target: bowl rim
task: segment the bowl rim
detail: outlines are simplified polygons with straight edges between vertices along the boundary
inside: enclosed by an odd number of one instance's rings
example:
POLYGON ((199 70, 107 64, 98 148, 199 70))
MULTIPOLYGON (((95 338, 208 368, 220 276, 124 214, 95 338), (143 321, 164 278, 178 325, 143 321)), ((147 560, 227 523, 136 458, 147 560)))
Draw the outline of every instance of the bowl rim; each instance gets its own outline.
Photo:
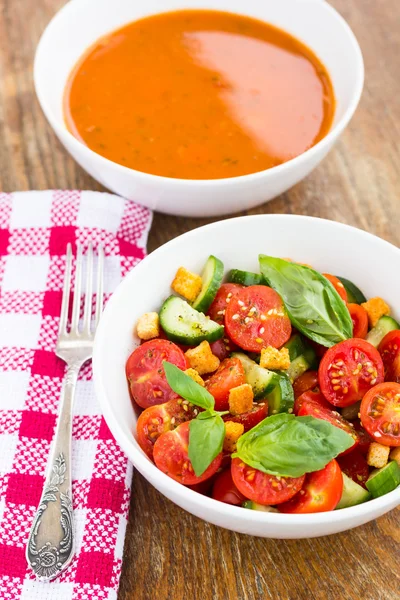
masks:
POLYGON ((127 274, 117 287, 108 302, 96 333, 93 355, 93 375, 96 395, 106 421, 116 440, 133 464, 153 486, 152 480, 160 479, 163 489, 167 489, 175 496, 180 496, 195 509, 203 510, 207 508, 215 515, 232 518, 236 523, 240 522, 244 523, 257 521, 260 525, 285 523, 295 526, 333 524, 348 521, 353 517, 367 517, 374 513, 374 509, 379 507, 384 513, 386 507, 389 511, 394 498, 400 503, 400 486, 388 494, 351 507, 319 513, 299 514, 247 511, 241 507, 223 503, 198 493, 174 480, 159 470, 140 448, 136 448, 132 442, 133 438, 121 430, 110 407, 106 392, 103 386, 101 365, 102 341, 110 315, 132 280, 151 263, 157 261, 166 246, 178 245, 184 240, 195 238, 198 230, 224 228, 226 223, 238 221, 275 220, 323 222, 340 231, 347 229, 368 240, 390 249, 400 256, 400 249, 389 242, 364 230, 340 222, 322 218, 295 214, 264 214, 260 215, 241 216, 215 222, 196 228, 177 237, 162 245, 147 256, 127 274))
MULTIPOLYGON (((362 52, 356 37, 349 25, 339 12, 325 0, 318 0, 331 17, 337 21, 347 35, 352 46, 357 63, 357 75, 353 95, 349 104, 341 118, 334 124, 326 135, 313 146, 297 156, 277 166, 253 173, 227 178, 205 179, 188 179, 174 178, 148 173, 130 168, 115 162, 97 153, 75 137, 67 128, 65 122, 57 119, 48 103, 46 95, 39 82, 39 76, 40 66, 46 55, 43 49, 53 26, 63 19, 65 14, 76 6, 75 0, 69 0, 53 17, 47 25, 41 36, 35 52, 33 71, 34 86, 39 103, 48 121, 58 136, 66 139, 73 149, 84 153, 88 159, 96 160, 100 166, 112 166, 117 172, 127 175, 132 172, 145 183, 155 180, 164 185, 177 185, 189 187, 195 185, 204 188, 226 185, 232 185, 250 182, 256 182, 269 174, 278 175, 283 174, 292 167, 300 166, 309 160, 328 150, 330 146, 346 127, 357 109, 363 89, 365 72, 362 52)), ((79 5, 95 3, 94 0, 80 0, 79 5)), ((297 2, 316 2, 317 0, 290 0, 297 2)), ((234 10, 234 14, 248 16, 244 9, 242 13, 234 10)), ((172 11, 162 10, 151 14, 162 14, 172 11)))

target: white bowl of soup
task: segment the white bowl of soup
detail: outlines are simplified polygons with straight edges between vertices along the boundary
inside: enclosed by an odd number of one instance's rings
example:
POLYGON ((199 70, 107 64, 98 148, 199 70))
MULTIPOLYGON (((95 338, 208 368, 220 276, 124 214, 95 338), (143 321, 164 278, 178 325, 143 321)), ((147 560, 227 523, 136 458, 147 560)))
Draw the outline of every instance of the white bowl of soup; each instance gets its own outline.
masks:
POLYGON ((59 139, 74 158, 88 173, 112 191, 161 212, 192 216, 214 216, 252 208, 282 193, 306 176, 323 158, 351 119, 361 96, 364 72, 361 51, 349 26, 331 6, 322 0, 282 0, 274 2, 227 0, 149 0, 142 2, 99 0, 81 0, 67 3, 52 20, 43 34, 36 53, 34 75, 36 91, 44 112, 59 139))

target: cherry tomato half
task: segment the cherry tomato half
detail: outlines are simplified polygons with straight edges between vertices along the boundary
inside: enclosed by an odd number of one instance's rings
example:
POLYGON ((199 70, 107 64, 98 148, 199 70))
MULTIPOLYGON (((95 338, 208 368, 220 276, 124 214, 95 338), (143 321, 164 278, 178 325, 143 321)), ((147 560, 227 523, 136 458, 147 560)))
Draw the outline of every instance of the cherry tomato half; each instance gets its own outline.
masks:
POLYGON ((164 433, 158 438, 154 445, 153 454, 155 463, 158 468, 173 479, 185 485, 193 485, 205 480, 212 476, 219 469, 222 459, 222 452, 214 459, 201 476, 196 476, 188 456, 189 434, 189 422, 185 422, 177 427, 175 430, 164 433))
POLYGON ((328 279, 335 289, 344 302, 347 303, 347 293, 341 281, 335 276, 330 274, 324 273, 323 272, 323 276, 327 279, 328 279))
POLYGON ((347 305, 348 309, 353 322, 353 338, 360 338, 364 339, 368 332, 368 316, 366 311, 364 307, 360 305, 353 303, 347 305))
POLYGON ((343 472, 354 481, 365 488, 365 484, 369 476, 369 467, 365 457, 363 455, 357 447, 356 449, 344 456, 338 457, 337 461, 342 471, 343 472))
MULTIPOLYGON (((221 325, 225 325, 225 312, 227 307, 233 298, 240 293, 244 286, 232 283, 223 283, 219 289, 207 313, 210 318, 221 325)), ((226 337, 211 345, 213 353, 221 360, 222 360, 228 357, 229 353, 235 351, 238 347, 226 337)))
POLYGON ((305 392, 295 400, 294 407, 294 414, 298 415, 301 408, 304 402, 311 402, 319 406, 327 409, 332 411, 332 406, 328 402, 323 396, 319 390, 320 389, 314 390, 309 390, 305 392))
POLYGON ((352 424, 357 434, 359 439, 359 443, 357 448, 364 456, 367 455, 370 445, 374 440, 365 429, 362 425, 360 419, 356 419, 351 421, 351 425, 352 424))
POLYGON ((400 383, 400 330, 393 330, 386 334, 378 347, 378 351, 380 352, 384 366, 385 374, 385 381, 400 383))
POLYGON ((234 458, 231 465, 232 477, 235 484, 241 493, 247 498, 257 503, 264 505, 272 505, 279 504, 288 500, 300 490, 304 482, 305 475, 297 478, 283 477, 279 478, 265 473, 250 466, 245 464, 238 458, 234 458))
POLYGON ((353 438, 354 442, 353 446, 343 452, 341 455, 344 455, 355 449, 359 442, 358 436, 351 424, 347 421, 337 412, 329 408, 323 406, 312 401, 304 401, 301 406, 298 412, 298 416, 303 416, 308 415, 327 421, 333 425, 343 430, 353 438))
POLYGON ((156 339, 146 342, 134 350, 128 359, 126 366, 126 374, 129 384, 132 397, 135 402, 143 408, 147 408, 151 406, 164 403, 178 396, 170 387, 167 382, 163 366, 163 360, 173 363, 182 370, 187 368, 187 361, 183 352, 173 343, 169 341, 161 339, 156 339))
POLYGON ((361 421, 363 426, 374 439, 376 441, 384 445, 391 446, 400 446, 400 383, 386 382, 376 386, 365 395, 361 403, 361 421))
POLYGON ((291 334, 291 325, 290 320, 285 311, 282 299, 273 289, 262 285, 255 285, 242 289, 239 294, 232 298, 225 312, 225 325, 228 335, 234 343, 246 351, 255 352, 260 352, 263 347, 272 346, 279 348, 288 340, 291 334))
POLYGON ((309 370, 301 375, 294 381, 293 386, 294 394, 295 398, 297 398, 309 390, 313 390, 315 388, 319 386, 318 379, 318 375, 317 371, 309 370))
POLYGON ((222 502, 234 505, 240 505, 247 499, 238 489, 232 479, 231 469, 229 467, 218 475, 215 480, 212 491, 212 498, 213 498, 222 502))
POLYGON ((260 403, 255 403, 250 411, 235 416, 229 415, 224 415, 223 420, 227 421, 231 421, 243 424, 244 428, 244 432, 247 432, 268 416, 268 402, 262 402, 260 403))
POLYGON ((371 344, 362 339, 351 338, 335 345, 328 350, 321 361, 319 369, 319 384, 322 393, 331 404, 341 407, 348 406, 360 400, 370 388, 383 381, 384 368, 380 354, 371 344))
POLYGON ((244 369, 241 362, 238 358, 228 358, 221 362, 217 370, 206 382, 206 387, 207 389, 215 399, 215 409, 220 411, 227 410, 229 405, 228 401, 230 389, 241 385, 245 383, 245 378, 244 369))
POLYGON ((286 513, 314 513, 330 511, 335 509, 340 500, 343 489, 343 479, 341 470, 336 460, 332 459, 322 470, 306 474, 305 481, 303 487, 292 499, 279 506, 279 511, 286 513))

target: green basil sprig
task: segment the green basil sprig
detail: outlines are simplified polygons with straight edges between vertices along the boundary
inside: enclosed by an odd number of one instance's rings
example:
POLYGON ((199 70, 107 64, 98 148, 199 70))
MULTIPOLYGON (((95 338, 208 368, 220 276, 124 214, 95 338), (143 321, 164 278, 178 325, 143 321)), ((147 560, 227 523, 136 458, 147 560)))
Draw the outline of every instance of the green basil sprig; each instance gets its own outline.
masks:
POLYGON ((348 309, 333 286, 323 275, 308 267, 270 256, 260 255, 259 260, 261 272, 266 281, 282 298, 292 323, 304 335, 323 346, 330 347, 337 343, 352 337, 353 327, 351 318, 348 309))
POLYGON ((191 420, 189 424, 189 438, 188 455, 194 470, 196 476, 201 476, 215 458, 222 450, 223 442, 225 435, 225 426, 220 414, 226 414, 214 410, 214 406, 215 402, 213 396, 204 388, 194 381, 187 375, 177 367, 171 363, 164 361, 163 364, 168 383, 173 390, 180 396, 191 403, 204 409, 204 412, 200 412, 195 419, 191 420))
POLYGON ((331 460, 354 444, 354 440, 349 434, 326 421, 309 416, 297 417, 292 414, 281 413, 266 418, 253 428, 239 438, 237 445, 237 451, 231 456, 240 458, 243 462, 261 471, 275 476, 294 477, 299 477, 306 473, 317 471, 325 467, 331 460))

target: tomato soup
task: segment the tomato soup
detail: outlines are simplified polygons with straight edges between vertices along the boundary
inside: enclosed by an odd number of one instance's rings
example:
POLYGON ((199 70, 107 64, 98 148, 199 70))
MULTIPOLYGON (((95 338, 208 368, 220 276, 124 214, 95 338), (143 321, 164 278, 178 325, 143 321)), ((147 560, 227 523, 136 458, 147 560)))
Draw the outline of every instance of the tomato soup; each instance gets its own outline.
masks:
POLYGON ((182 10, 148 17, 131 23, 99 39, 84 55, 71 73, 65 92, 65 117, 68 129, 92 150, 117 163, 144 172, 173 178, 210 179, 233 177, 261 171, 283 163, 306 151, 327 134, 331 126, 335 108, 333 87, 327 71, 314 53, 301 42, 282 30, 261 21, 230 13, 207 10, 182 10))

